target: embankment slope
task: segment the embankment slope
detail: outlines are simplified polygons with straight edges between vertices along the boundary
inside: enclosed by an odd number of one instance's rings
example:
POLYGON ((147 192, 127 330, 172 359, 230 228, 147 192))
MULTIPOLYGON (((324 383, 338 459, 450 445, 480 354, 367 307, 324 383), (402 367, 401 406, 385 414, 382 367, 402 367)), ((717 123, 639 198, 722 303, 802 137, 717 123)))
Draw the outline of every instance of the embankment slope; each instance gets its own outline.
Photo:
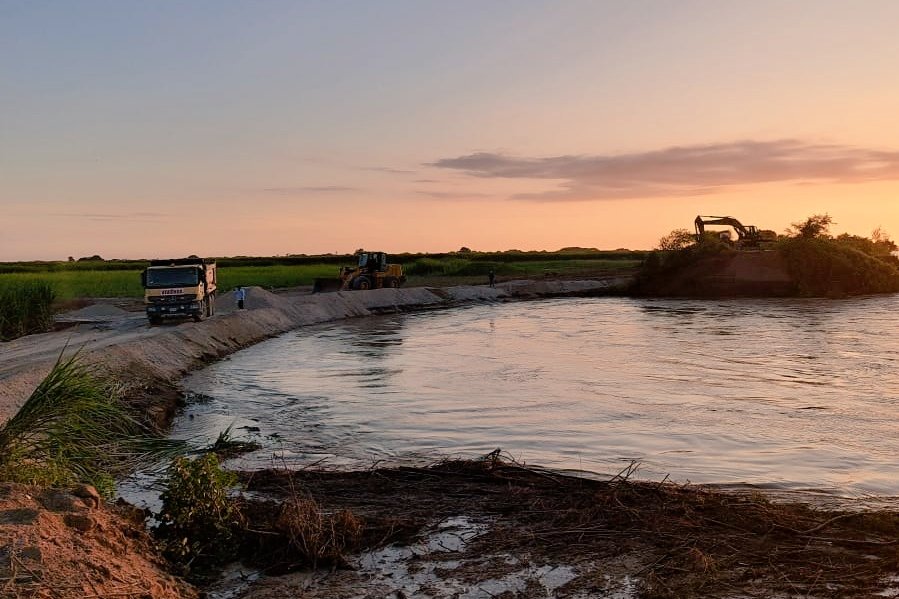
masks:
POLYGON ((278 295, 258 287, 248 288, 247 310, 237 310, 230 295, 219 298, 216 316, 198 323, 183 322, 150 327, 141 313, 98 312, 93 319, 79 315, 77 326, 64 331, 28 336, 0 345, 0 423, 12 416, 61 355, 80 351, 83 359, 125 384, 127 394, 145 413, 148 420, 163 427, 170 419, 177 403, 177 382, 185 373, 260 341, 299 327, 378 313, 431 309, 475 302, 494 302, 528 298, 596 294, 605 292, 622 281, 609 279, 585 281, 512 281, 493 288, 485 286, 467 286, 443 288, 409 288, 315 294, 301 293, 278 295))
POLYGON ((693 258, 683 264, 665 265, 659 269, 647 268, 638 279, 633 290, 636 295, 667 297, 784 297, 797 295, 797 286, 782 255, 775 251, 757 252, 726 252, 693 258))

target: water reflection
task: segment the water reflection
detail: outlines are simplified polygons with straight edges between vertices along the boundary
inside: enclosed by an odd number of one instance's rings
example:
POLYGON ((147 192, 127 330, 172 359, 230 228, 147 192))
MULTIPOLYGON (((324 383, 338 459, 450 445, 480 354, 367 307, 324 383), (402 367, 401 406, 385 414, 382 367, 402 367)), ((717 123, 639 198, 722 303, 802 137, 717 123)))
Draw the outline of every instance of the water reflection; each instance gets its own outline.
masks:
POLYGON ((243 465, 266 466, 274 450, 301 464, 324 458, 332 465, 369 466, 372 462, 435 459, 448 455, 481 455, 499 446, 523 461, 552 467, 614 473, 633 459, 641 461, 643 476, 700 482, 825 489, 841 493, 899 494, 899 440, 892 433, 899 410, 899 340, 882 332, 891 329, 899 303, 895 296, 841 301, 797 300, 742 300, 707 302, 685 300, 567 299, 351 320, 288 334, 250 349, 194 375, 187 384, 215 400, 189 408, 194 418, 179 420, 176 434, 213 436, 232 421, 258 428, 267 448, 247 458, 243 465))
POLYGON ((396 315, 379 317, 355 319, 340 321, 334 325, 332 329, 322 335, 323 339, 331 339, 345 343, 347 347, 345 352, 365 357, 384 358, 392 347, 400 346, 403 342, 402 330, 403 326, 403 317, 396 315))

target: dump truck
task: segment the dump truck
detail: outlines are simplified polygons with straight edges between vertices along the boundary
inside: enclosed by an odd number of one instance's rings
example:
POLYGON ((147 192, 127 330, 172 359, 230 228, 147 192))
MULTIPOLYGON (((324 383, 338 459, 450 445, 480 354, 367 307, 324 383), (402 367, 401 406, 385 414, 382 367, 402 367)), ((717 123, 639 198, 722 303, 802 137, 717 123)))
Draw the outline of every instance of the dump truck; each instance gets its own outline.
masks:
POLYGON ((336 278, 315 278, 313 288, 313 293, 331 291, 376 289, 381 288, 399 288, 406 280, 402 265, 388 263, 388 255, 383 252, 377 252, 357 251, 355 254, 357 261, 356 265, 340 267, 336 278))
POLYGON ((146 314, 151 324, 161 324, 164 319, 189 317, 199 321, 214 314, 217 283, 216 260, 191 257, 182 259, 151 260, 149 265, 142 273, 141 278, 145 293, 146 314))
MULTIPOLYGON (((694 221, 697 242, 702 242, 705 234, 705 225, 723 225, 732 227, 738 236, 735 245, 738 249, 758 249, 769 245, 777 239, 776 232, 769 230, 763 230, 751 225, 744 225, 734 217, 726 216, 706 216, 698 215, 694 221)), ((715 233, 721 241, 731 242, 731 237, 729 231, 720 231, 715 233)))

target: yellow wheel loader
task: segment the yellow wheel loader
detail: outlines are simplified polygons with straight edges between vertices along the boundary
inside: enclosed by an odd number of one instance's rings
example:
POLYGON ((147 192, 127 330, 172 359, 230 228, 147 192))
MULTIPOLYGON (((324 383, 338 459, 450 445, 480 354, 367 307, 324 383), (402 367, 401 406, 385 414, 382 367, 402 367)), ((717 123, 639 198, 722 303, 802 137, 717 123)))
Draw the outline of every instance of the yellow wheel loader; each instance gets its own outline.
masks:
POLYGON ((406 280, 402 264, 387 264, 388 255, 383 252, 369 252, 361 251, 356 253, 357 261, 356 266, 344 266, 340 268, 336 278, 315 278, 313 288, 313 293, 333 291, 378 289, 383 288, 399 288, 406 280))

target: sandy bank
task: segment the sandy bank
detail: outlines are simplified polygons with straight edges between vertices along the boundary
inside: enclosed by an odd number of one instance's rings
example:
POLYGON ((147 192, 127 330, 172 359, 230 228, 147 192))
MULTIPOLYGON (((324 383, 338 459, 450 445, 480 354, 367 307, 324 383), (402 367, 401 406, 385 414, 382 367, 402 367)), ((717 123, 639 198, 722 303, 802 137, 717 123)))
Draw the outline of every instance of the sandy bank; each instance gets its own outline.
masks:
POLYGON ((380 313, 440 308, 476 302, 493 302, 545 297, 602 294, 622 281, 616 279, 583 281, 512 281, 493 288, 485 286, 466 286, 443 288, 408 288, 316 294, 302 293, 274 294, 257 287, 248 289, 247 310, 237 311, 230 295, 224 295, 217 303, 217 315, 203 322, 180 322, 150 327, 143 314, 114 309, 83 309, 61 319, 72 327, 62 331, 28 336, 0 345, 0 421, 4 421, 15 413, 62 352, 81 351, 84 359, 123 382, 154 423, 165 424, 173 414, 175 385, 185 373, 257 342, 302 326, 380 313))

